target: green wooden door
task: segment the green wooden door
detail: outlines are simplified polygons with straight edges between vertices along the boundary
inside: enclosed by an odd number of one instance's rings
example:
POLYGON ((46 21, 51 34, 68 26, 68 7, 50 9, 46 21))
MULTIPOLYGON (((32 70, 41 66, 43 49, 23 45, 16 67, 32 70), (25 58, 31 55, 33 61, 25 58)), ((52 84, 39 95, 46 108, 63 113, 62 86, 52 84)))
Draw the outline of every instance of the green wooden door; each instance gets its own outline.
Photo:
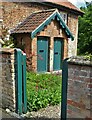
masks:
POLYGON ((54 60, 53 69, 56 70, 60 70, 61 69, 62 57, 62 52, 63 48, 62 50, 63 46, 62 41, 60 38, 55 38, 54 41, 54 60))
POLYGON ((43 37, 39 37, 37 41, 37 71, 40 72, 46 72, 48 69, 48 42, 47 38, 43 37))

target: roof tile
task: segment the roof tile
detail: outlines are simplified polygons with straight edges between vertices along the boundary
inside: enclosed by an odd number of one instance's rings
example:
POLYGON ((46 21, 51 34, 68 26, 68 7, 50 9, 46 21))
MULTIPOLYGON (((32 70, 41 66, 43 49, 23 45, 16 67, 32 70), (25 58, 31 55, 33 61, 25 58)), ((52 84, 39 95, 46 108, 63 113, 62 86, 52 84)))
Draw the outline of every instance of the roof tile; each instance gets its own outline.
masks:
POLYGON ((56 0, 58 1, 54 0, 45 0, 45 1, 53 3, 57 5, 60 5, 61 7, 65 7, 70 9, 73 10, 77 11, 81 13, 83 13, 83 12, 70 2, 67 0, 56 0))
POLYGON ((50 10, 45 10, 36 12, 32 14, 28 17, 20 24, 14 29, 10 32, 12 33, 21 33, 26 32, 24 33, 31 32, 34 30, 42 23, 56 10, 54 9, 50 10))

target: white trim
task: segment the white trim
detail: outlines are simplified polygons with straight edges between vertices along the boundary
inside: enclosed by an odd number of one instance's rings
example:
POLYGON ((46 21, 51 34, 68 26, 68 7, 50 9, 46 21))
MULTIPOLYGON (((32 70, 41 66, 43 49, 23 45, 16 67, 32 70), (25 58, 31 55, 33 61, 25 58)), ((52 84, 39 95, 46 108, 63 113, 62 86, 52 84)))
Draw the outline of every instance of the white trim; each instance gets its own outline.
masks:
POLYGON ((38 26, 35 30, 33 30, 31 34, 33 34, 34 31, 35 31, 41 26, 52 16, 54 16, 52 15, 55 14, 58 10, 57 9, 53 12, 53 14, 51 14, 47 19, 38 26))

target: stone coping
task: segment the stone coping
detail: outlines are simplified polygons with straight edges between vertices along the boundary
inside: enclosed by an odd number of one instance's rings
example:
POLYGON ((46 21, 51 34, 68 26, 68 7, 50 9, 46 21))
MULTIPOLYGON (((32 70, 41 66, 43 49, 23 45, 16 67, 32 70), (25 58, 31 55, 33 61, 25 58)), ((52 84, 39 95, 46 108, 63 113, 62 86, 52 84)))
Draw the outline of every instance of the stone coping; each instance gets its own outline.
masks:
POLYGON ((71 57, 67 60, 69 64, 74 64, 83 65, 92 66, 92 55, 91 57, 81 56, 73 56, 71 57))
POLYGON ((7 54, 13 54, 14 52, 14 48, 1 48, 0 50, 0 54, 4 53, 7 54))

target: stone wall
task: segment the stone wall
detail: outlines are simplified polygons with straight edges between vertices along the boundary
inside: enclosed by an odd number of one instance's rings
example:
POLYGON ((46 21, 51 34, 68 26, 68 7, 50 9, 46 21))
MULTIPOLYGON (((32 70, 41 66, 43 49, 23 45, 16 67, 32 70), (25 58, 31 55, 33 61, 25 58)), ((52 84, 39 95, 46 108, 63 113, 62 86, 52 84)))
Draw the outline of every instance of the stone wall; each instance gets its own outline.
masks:
POLYGON ((70 14, 68 16, 68 26, 70 30, 73 34, 74 38, 74 39, 72 42, 69 38, 68 43, 68 57, 75 56, 77 55, 77 44, 78 40, 77 42, 78 36, 78 16, 70 14))
POLYGON ((92 59, 83 58, 79 57, 73 57, 75 58, 70 58, 68 61, 68 95, 67 106, 68 104, 67 109, 67 117, 70 118, 92 118, 92 59))
POLYGON ((15 77, 14 64, 15 60, 14 59, 14 49, 0 49, 0 69, 1 67, 0 72, 0 92, 1 90, 0 99, 0 107, 7 108, 8 108, 13 111, 14 111, 16 106, 14 105, 16 104, 15 101, 15 77))
POLYGON ((63 58, 64 59, 68 57, 68 39, 66 35, 64 30, 62 29, 60 29, 59 21, 58 23, 56 20, 52 20, 50 24, 45 27, 40 33, 38 33, 36 37, 34 37, 31 41, 30 34, 22 33, 24 34, 15 34, 15 39, 14 41, 17 48, 21 48, 22 49, 21 37, 22 38, 23 38, 24 49, 23 49, 27 56, 27 66, 28 70, 38 71, 37 70, 37 37, 41 36, 48 37, 49 48, 48 52, 49 56, 48 71, 53 71, 53 67, 54 55, 53 56, 54 50, 54 38, 56 38, 56 37, 60 39, 63 42, 61 43, 65 43, 61 46, 63 47, 62 50, 63 56, 62 54, 61 62, 63 58))
POLYGON ((5 27, 5 28, 12 29, 13 28, 21 22, 27 17, 33 13, 33 12, 41 10, 49 9, 49 7, 44 6, 46 5, 41 5, 41 4, 34 2, 36 3, 32 2, 2 2, 2 11, 3 19, 3 23, 5 27))
POLYGON ((62 62, 62 59, 66 58, 67 56, 68 58, 68 49, 67 51, 68 47, 68 39, 63 29, 61 28, 60 30, 60 25, 59 24, 56 20, 52 20, 50 24, 45 27, 47 28, 43 28, 45 29, 39 33, 32 41, 32 54, 34 54, 36 55, 32 57, 32 65, 34 66, 34 70, 37 71, 37 41, 37 37, 39 37, 40 36, 47 36, 48 37, 49 45, 49 62, 48 71, 53 71, 54 56, 53 53, 54 55, 54 40, 55 38, 59 38, 62 42, 63 43, 65 44, 61 46, 63 47, 62 52, 63 54, 61 60, 62 62))
MULTIPOLYGON (((22 33, 24 34, 15 34, 14 39, 15 37, 14 41, 15 47, 18 48, 22 49, 26 54, 27 58, 27 62, 26 60, 27 64, 27 70, 32 70, 33 69, 32 64, 32 56, 36 55, 33 53, 32 55, 32 41, 30 35, 30 33, 24 33, 26 34, 22 33), (23 44, 21 40, 21 39, 23 39, 23 44)), ((35 63, 36 62, 38 61, 34 61, 34 65, 35 63)), ((35 42, 33 45, 35 46, 35 42)), ((35 50, 35 52, 36 52, 36 51, 35 50)))
MULTIPOLYGON (((53 7, 49 6, 43 5, 39 3, 29 2, 28 3, 26 2, 2 2, 2 4, 0 4, 0 10, 2 14, 2 24, 4 28, 3 28, 4 30, 2 30, 3 36, 7 35, 5 34, 5 29, 8 30, 12 29, 21 22, 32 13, 36 11, 50 9, 55 8, 52 6, 53 7)), ((70 30, 73 34, 75 39, 74 40, 72 43, 70 39, 69 43, 68 54, 69 58, 71 56, 73 56, 77 54, 77 43, 78 27, 78 15, 68 12, 70 11, 65 11, 66 15, 67 13, 68 19, 67 17, 68 22, 68 26, 70 30)), ((9 39, 9 32, 8 34, 7 32, 8 36, 6 36, 6 39, 9 39)), ((61 12, 65 12, 60 9, 59 10, 61 12)))

